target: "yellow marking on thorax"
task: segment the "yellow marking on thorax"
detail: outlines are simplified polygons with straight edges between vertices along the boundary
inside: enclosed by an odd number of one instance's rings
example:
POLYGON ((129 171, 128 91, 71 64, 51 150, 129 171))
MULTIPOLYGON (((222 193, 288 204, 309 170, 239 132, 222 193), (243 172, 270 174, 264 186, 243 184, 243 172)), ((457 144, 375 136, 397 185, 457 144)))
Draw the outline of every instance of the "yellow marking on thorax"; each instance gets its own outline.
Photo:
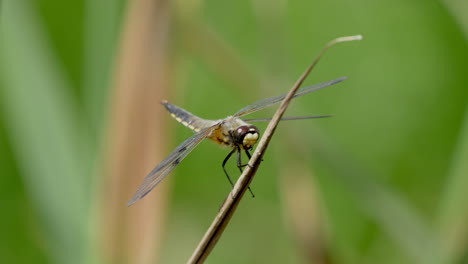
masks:
POLYGON ((211 140, 220 145, 225 146, 231 146, 232 144, 231 140, 230 140, 229 136, 224 135, 222 127, 215 128, 212 132, 208 137, 211 140))

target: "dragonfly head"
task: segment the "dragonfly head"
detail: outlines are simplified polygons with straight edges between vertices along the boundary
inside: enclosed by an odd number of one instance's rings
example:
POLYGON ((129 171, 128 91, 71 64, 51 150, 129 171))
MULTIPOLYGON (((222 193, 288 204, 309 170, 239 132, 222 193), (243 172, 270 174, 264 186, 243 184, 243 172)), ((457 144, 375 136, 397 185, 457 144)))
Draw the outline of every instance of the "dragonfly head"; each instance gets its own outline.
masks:
POLYGON ((234 141, 237 145, 240 145, 243 149, 248 150, 252 148, 256 143, 259 137, 259 133, 258 128, 252 125, 243 125, 234 130, 232 134, 234 141))

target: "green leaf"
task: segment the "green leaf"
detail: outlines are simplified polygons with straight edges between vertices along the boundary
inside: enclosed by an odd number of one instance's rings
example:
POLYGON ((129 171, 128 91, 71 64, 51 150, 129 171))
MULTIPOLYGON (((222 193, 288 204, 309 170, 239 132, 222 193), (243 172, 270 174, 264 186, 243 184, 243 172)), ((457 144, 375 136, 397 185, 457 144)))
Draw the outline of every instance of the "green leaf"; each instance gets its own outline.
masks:
POLYGON ((43 234, 46 246, 56 263, 81 263, 87 239, 88 195, 86 181, 89 161, 83 147, 88 143, 82 129, 76 103, 70 94, 71 88, 52 50, 36 13, 28 1, 9 1, 3 4, 0 28, 0 71, 4 82, 0 89, 0 103, 4 112, 9 133, 26 189, 38 213, 35 221, 39 221, 43 229, 43 234))

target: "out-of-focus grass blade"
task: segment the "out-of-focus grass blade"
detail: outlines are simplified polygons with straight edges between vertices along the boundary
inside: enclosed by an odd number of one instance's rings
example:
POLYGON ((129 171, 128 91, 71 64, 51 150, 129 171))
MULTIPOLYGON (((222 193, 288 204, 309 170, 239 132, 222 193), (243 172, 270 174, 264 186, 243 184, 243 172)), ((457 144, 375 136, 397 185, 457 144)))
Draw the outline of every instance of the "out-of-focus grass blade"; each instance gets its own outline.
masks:
POLYGON ((44 36, 40 22, 28 3, 24 1, 9 1, 3 3, 0 27, 0 70, 5 84, 0 87, 0 103, 5 116, 13 146, 23 175, 23 180, 30 197, 39 212, 38 220, 45 229, 41 234, 45 236, 45 248, 54 249, 50 252, 56 263, 82 263, 83 251, 85 245, 87 218, 87 193, 83 183, 86 160, 82 147, 87 141, 81 137, 77 113, 69 93, 70 89, 56 62, 54 55, 44 36))
POLYGON ((442 242, 447 252, 447 261, 444 263, 454 263, 462 257, 468 241, 467 237, 468 233, 468 196, 466 193, 468 189, 468 106, 465 111, 464 122, 460 131, 458 140, 453 158, 453 162, 446 182, 445 191, 440 205, 439 218, 439 222, 442 242))
POLYGON ((444 1, 440 1, 445 4, 445 5, 448 9, 453 15, 453 16, 456 20, 464 33, 466 39, 468 40, 468 16, 466 15, 468 11, 468 1, 460 0, 442 0, 444 1))
POLYGON ((83 74, 83 87, 87 120, 91 129, 98 132, 101 130, 104 109, 106 109, 106 97, 108 93, 111 66, 115 53, 115 47, 120 17, 120 9, 121 1, 112 1, 108 0, 100 1, 87 0, 86 2, 85 15, 84 47, 83 74))
MULTIPOLYGON (((83 97, 84 113, 87 126, 93 133, 90 139, 89 150, 90 153, 96 153, 95 157, 102 156, 98 154, 102 146, 99 143, 102 136, 102 127, 105 123, 104 118, 105 111, 107 104, 107 97, 109 93, 109 85, 111 66, 114 58, 116 41, 120 16, 120 9, 122 1, 107 0, 101 1, 87 0, 85 6, 84 32, 83 69, 83 97)), ((96 206, 99 204, 95 202, 90 205, 93 207, 90 214, 90 224, 89 249, 94 250, 87 255, 86 263, 96 263, 100 257, 98 251, 99 232, 97 212, 96 206)), ((91 196, 94 201, 98 201, 98 189, 100 177, 97 174, 92 183, 93 188, 91 196)), ((94 174, 100 171, 100 160, 95 158, 91 162, 92 169, 90 173, 94 174)))

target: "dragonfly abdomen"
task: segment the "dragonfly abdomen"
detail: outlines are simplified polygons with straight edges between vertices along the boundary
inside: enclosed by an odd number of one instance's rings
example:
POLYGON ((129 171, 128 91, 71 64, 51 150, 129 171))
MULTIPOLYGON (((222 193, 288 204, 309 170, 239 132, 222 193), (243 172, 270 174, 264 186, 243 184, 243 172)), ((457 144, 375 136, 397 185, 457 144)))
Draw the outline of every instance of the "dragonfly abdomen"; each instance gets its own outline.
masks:
POLYGON ((213 121, 203 119, 181 108, 169 103, 166 101, 162 101, 161 104, 166 108, 169 113, 175 120, 191 130, 195 132, 199 132, 202 129, 210 126, 213 125, 213 121))

